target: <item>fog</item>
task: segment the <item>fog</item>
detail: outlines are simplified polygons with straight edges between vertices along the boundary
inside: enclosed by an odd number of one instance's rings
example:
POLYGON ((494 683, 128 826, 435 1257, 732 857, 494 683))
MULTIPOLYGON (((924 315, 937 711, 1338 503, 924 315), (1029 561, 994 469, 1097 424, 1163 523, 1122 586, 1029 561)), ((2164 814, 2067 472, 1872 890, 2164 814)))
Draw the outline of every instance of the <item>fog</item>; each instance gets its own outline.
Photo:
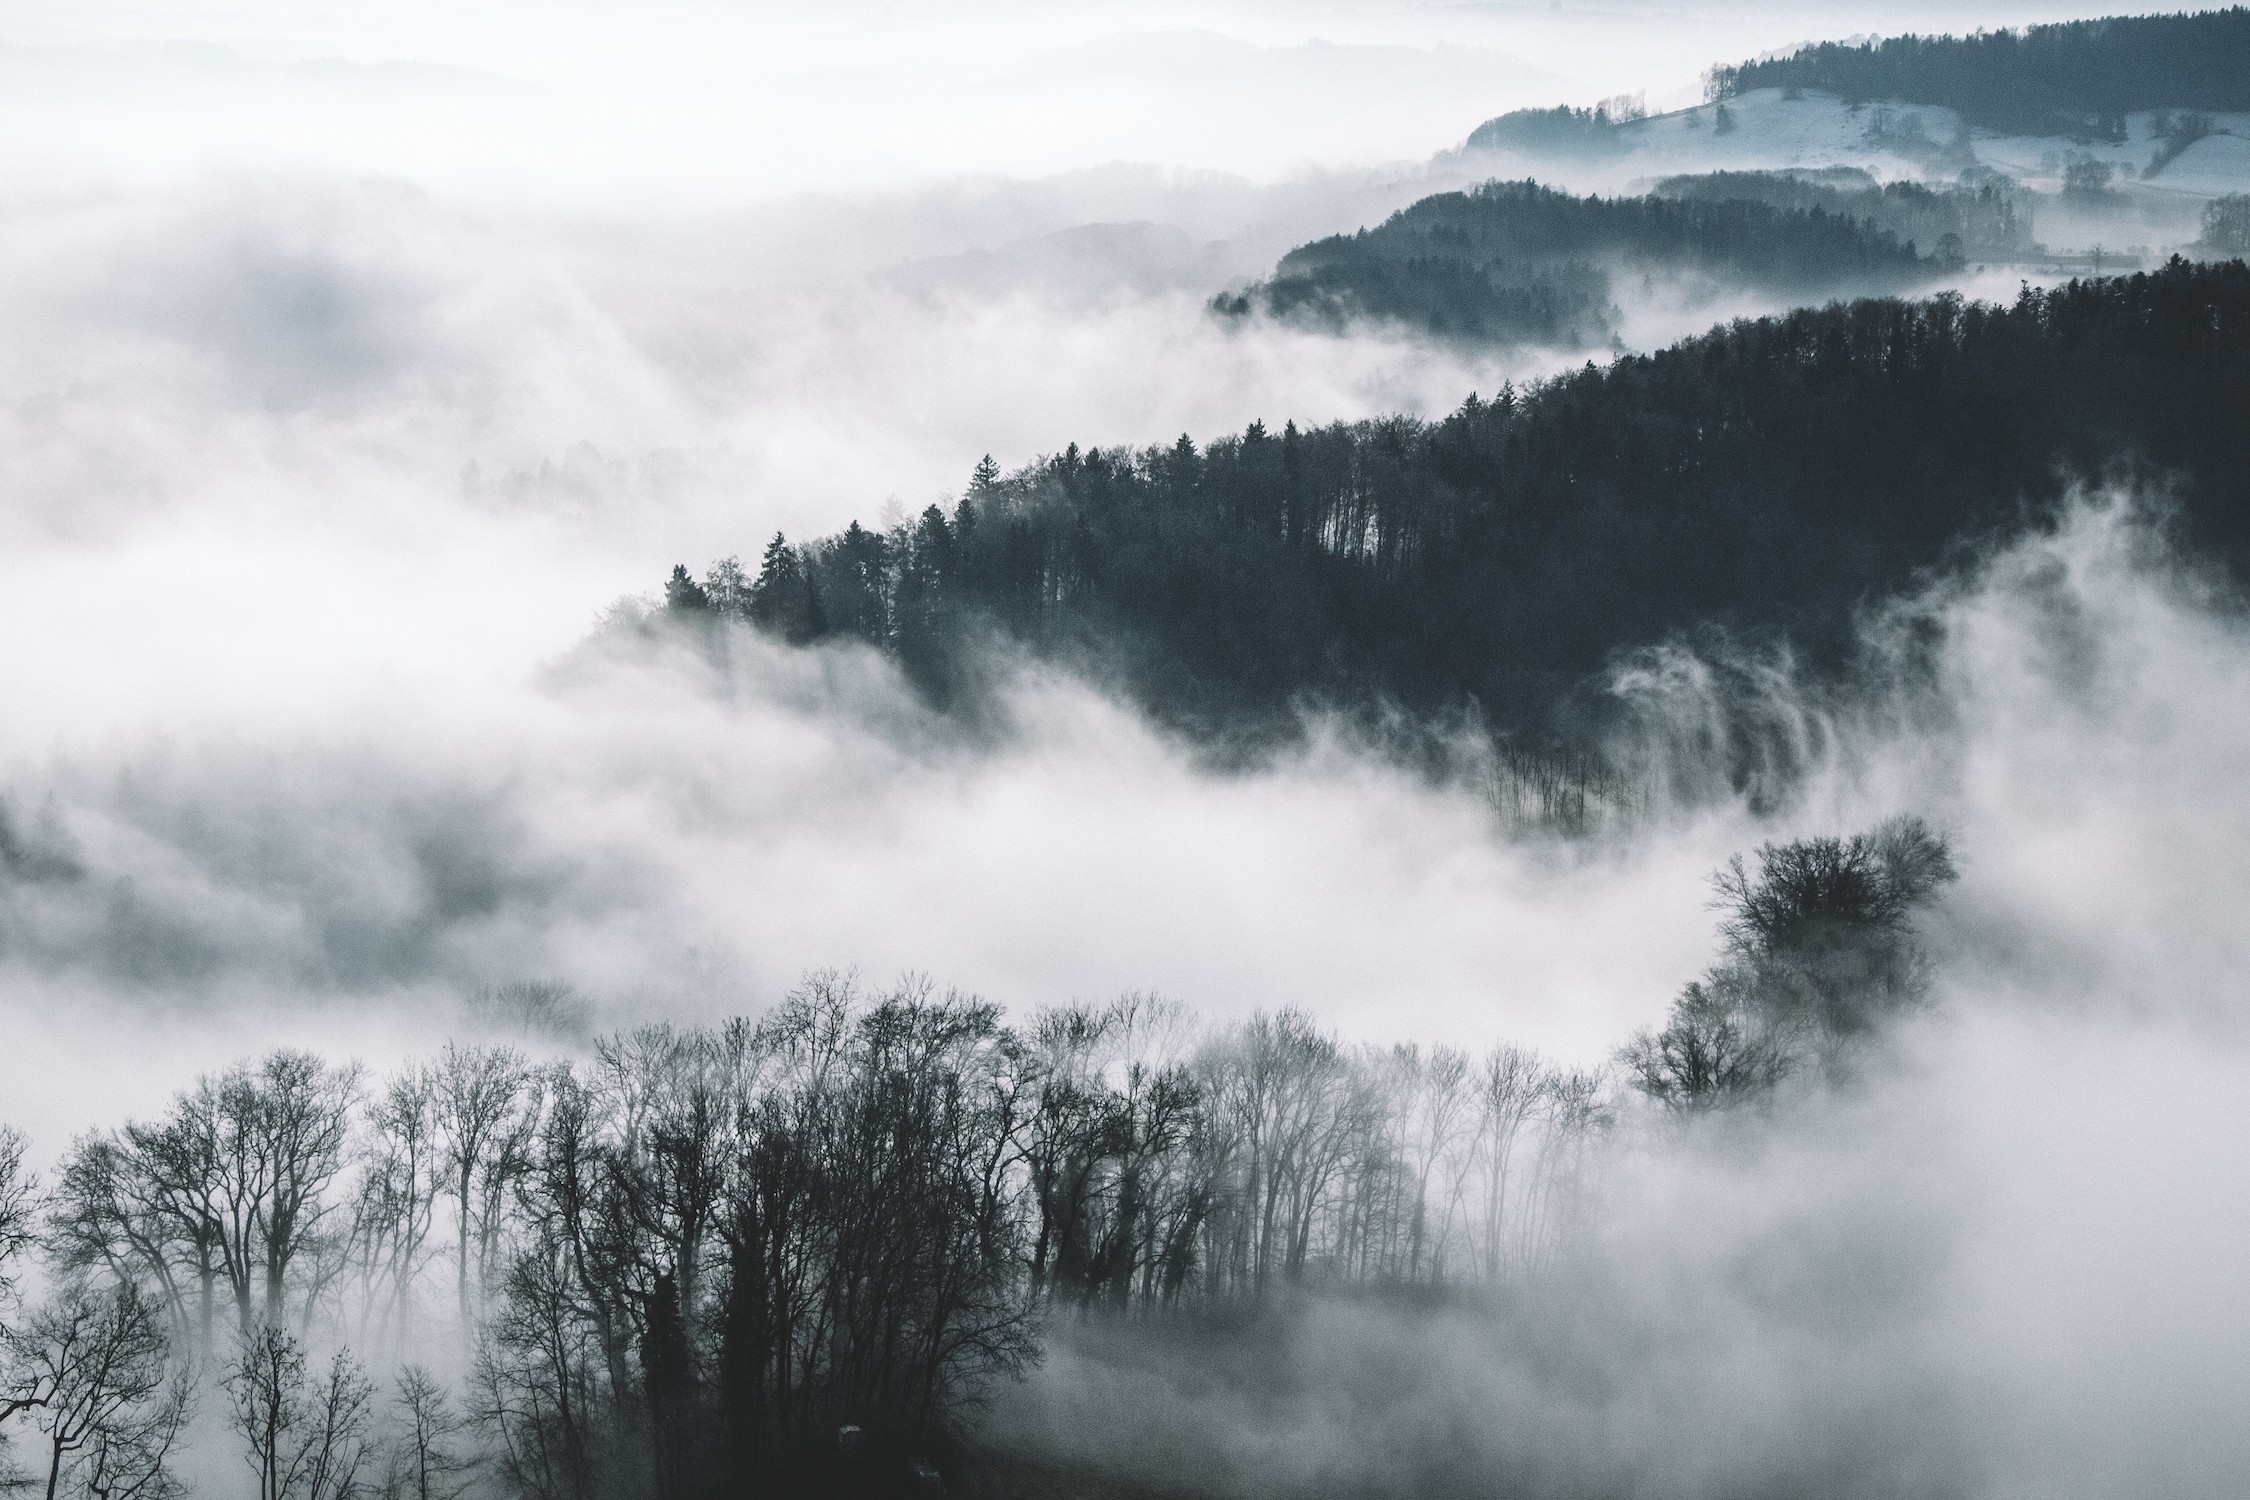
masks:
POLYGON ((1958 1021, 1873 1097, 1793 1122, 1787 1143, 1717 1156, 1667 1152, 1612 1187, 1613 1238, 1592 1270, 1485 1309, 1316 1300, 1246 1337, 1166 1343, 1099 1328, 1064 1338, 1046 1371, 999 1396, 996 1424, 1031 1445, 1094 1454, 1120 1471, 1240 1493, 1473 1494, 1501 1481, 1520 1493, 2131 1495, 2228 1493, 2246 1455, 2231 1398, 2243 1375, 2240 1337, 2250 1310, 2230 1269, 2246 1216, 2233 1183, 2243 1167, 2238 1045, 2214 1048, 2196 1034, 2017 1013, 1958 1021))
POLYGON ((2249 1040, 2239 924, 2243 675, 2250 665, 2239 600, 2172 556, 2130 506, 2092 504, 2055 536, 2012 549, 1871 629, 1876 640, 1908 617, 1940 625, 1946 645, 1933 679, 1820 713, 1835 748, 1801 806, 1762 825, 1739 816, 1643 838, 1617 868, 1772 831, 1857 826, 1882 807, 1912 806, 1944 821, 1963 855, 1964 877, 1932 936, 1942 959, 1934 1006, 1842 1091, 1798 1098, 1774 1121, 1657 1133, 1610 1166, 1602 1250, 1572 1272, 1498 1299, 1408 1304, 1326 1297, 1222 1335, 1067 1331, 1047 1372, 1000 1395, 998 1425, 1035 1449, 1090 1452, 1120 1472, 1244 1493, 1481 1494, 1496 1482, 1540 1494, 2042 1494, 2225 1493, 2247 1455, 2231 1411, 2250 1305, 2230 1267, 2250 1210, 2239 1190, 2247 1114, 2235 1078, 2249 1040))
MULTIPOLYGON (((2238 598, 2168 544, 2161 494, 2088 494, 2056 531, 1964 565, 1864 624, 1874 670, 1851 691, 1801 681, 1785 657, 1711 663, 1663 642, 1617 666, 1624 755, 1663 789, 1646 819, 1577 842, 1503 819, 1470 782, 1433 781, 1315 717, 1300 748, 1222 775, 1099 682, 1003 659, 997 729, 934 715, 875 653, 730 635, 720 657, 604 632, 601 610, 715 558, 907 512, 959 491, 976 460, 1452 406, 1584 361, 1583 353, 1462 350, 1375 328, 1347 337, 1205 316, 1205 301, 1304 239, 1359 226, 1459 178, 1432 156, 1502 109, 1643 90, 1653 105, 1693 100, 1701 67, 1816 35, 2024 21, 2011 6, 1311 6, 437 8, 87 5, 11 14, 0 31, 0 321, 0 635, 0 1112, 49 1164, 75 1132, 153 1110, 196 1072, 287 1042, 387 1065, 484 1026, 469 997, 524 978, 577 985, 598 1027, 760 1013, 811 968, 926 974, 1011 1009, 1151 989, 1216 1022, 1295 1005, 1351 1041, 1520 1042, 1595 1067, 1717 954, 1708 876, 1736 851, 1912 811, 1948 830, 1964 875, 1924 934, 1937 960, 1934 1000, 1846 1089, 1794 1098, 1771 1133, 1636 1136, 1613 1163, 1604 1243, 1552 1298, 1477 1309, 1313 1302, 1261 1333, 1262 1373, 1235 1388, 1196 1369, 1208 1351, 1069 1332, 989 1418, 1014 1444, 1164 1481, 1400 1494, 1516 1483, 1539 1493, 2226 1494, 2245 1466, 2244 1196, 2250 646, 2238 598), (1722 681, 1749 679, 1806 747, 1806 773, 1776 800, 1726 794, 1690 749, 1722 681)), ((1627 338, 1645 348, 1765 305, 1723 288, 1625 287, 1627 338)))

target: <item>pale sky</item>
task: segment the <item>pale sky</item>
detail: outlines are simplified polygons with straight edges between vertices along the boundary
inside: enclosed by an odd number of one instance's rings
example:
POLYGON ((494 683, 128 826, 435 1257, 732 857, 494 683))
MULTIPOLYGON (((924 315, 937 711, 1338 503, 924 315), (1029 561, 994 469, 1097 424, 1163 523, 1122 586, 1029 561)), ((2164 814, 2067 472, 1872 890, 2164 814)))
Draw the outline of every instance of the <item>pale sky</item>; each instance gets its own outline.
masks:
POLYGON ((94 172, 135 180, 197 166, 325 166, 398 175, 491 202, 710 207, 808 188, 893 187, 963 172, 1049 173, 1118 159, 1270 177, 1313 166, 1344 167, 1426 156, 1503 109, 1641 92, 1656 109, 1694 101, 1703 68, 1808 39, 1919 28, 1958 31, 2099 12, 2094 5, 1793 5, 1715 0, 1507 5, 1213 3, 724 5, 683 0, 644 4, 16 4, 0 15, 0 112, 7 168, 45 180, 94 172))

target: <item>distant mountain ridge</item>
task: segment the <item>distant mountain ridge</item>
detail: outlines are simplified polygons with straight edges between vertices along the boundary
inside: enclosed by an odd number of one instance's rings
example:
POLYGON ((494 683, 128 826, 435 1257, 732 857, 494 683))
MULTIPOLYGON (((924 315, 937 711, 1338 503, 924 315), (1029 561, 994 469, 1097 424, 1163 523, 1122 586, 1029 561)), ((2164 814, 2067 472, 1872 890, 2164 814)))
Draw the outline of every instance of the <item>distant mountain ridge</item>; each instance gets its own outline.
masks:
POLYGON ((1683 194, 1664 197, 1578 197, 1532 183, 1494 181, 1469 190, 1432 195, 1394 214, 1379 226, 1300 245, 1282 258, 1271 279, 1213 301, 1218 314, 1239 317, 1255 311, 1336 328, 1361 318, 1399 322, 1437 337, 1496 343, 1523 342, 1563 348, 1599 347, 1614 338, 1618 314, 1611 298, 1610 273, 1623 268, 1713 274, 1760 289, 1810 297, 1906 288, 1926 279, 1937 267, 1885 229, 1836 213, 1823 204, 1777 205, 1744 193, 1721 199, 1683 194))
POLYGON ((2250 111, 2250 7, 2200 13, 2103 18, 1973 34, 1967 37, 1906 35, 1867 43, 1819 43, 1780 57, 1713 68, 1707 76, 1707 96, 1716 101, 1767 88, 1825 92, 1854 103, 1887 100, 1950 107, 1971 123, 2006 134, 2121 140, 2126 114, 2154 110, 2250 111))

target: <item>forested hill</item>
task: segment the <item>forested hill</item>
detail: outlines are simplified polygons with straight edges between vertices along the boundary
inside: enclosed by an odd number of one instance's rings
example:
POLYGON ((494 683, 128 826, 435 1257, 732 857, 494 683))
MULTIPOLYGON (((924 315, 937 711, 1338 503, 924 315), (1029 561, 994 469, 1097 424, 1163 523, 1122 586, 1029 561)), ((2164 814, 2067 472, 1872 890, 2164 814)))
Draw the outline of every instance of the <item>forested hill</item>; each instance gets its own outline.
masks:
POLYGON ((1473 703, 1499 725, 1542 725, 1615 652, 1707 626, 1788 634, 1816 660, 1836 660, 1858 607, 1904 585, 1958 541, 2016 525, 2057 502, 2075 476, 2098 476, 2127 459, 2178 475, 2191 536, 2240 566, 2250 546, 2250 266, 2173 263, 2158 272, 2025 292, 2010 306, 1876 299, 1733 324, 1671 348, 1464 405, 1440 422, 1397 417, 1315 428, 1285 426, 1137 450, 1068 448, 1004 476, 987 460, 949 514, 937 506, 884 533, 860 527, 802 546, 774 537, 753 577, 730 560, 697 581, 680 567, 667 590, 667 614, 688 621, 735 614, 797 642, 854 636, 886 647, 940 702, 962 691, 987 633, 1107 670, 1164 721, 1213 738, 1285 732, 1302 698, 1430 711, 1473 703))
POLYGON ((1493 182, 1468 191, 1434 195, 1392 215, 1383 225, 1302 245, 1284 256, 1271 279, 1212 304, 1221 315, 1242 316, 1256 310, 1336 328, 1360 317, 1399 321, 1436 336, 1484 342, 1526 342, 1565 348, 1601 346, 1612 340, 1617 319, 1609 278, 1619 268, 1717 274, 1732 282, 1811 299, 1851 292, 1903 290, 1925 277, 1930 264, 1889 232, 1820 207, 1784 207, 1743 197, 1725 201, 1668 197, 1580 198, 1529 182, 1493 182))
POLYGON ((1820 43, 1783 57, 1712 69, 1708 83, 1714 99, 1774 86, 1829 92, 1855 103, 1886 98, 1953 108, 1975 124, 2015 134, 2122 137, 2122 117, 2131 112, 2164 109, 2250 111, 2250 9, 2238 7, 2205 13, 2098 19, 1952 37, 1903 36, 1866 44, 1820 43))

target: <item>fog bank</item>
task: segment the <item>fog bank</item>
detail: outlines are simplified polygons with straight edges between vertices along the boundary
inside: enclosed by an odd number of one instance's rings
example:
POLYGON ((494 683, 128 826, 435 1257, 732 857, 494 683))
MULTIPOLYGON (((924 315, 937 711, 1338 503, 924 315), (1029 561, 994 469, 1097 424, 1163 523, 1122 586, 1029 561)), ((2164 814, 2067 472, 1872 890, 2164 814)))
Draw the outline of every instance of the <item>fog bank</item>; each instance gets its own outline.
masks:
POLYGON ((1874 628, 1878 642, 1911 623, 1940 632, 1934 671, 1902 692, 1820 712, 1836 748, 1811 797, 1768 828, 1852 827, 1874 806, 1917 806, 1950 826, 1964 875, 1930 934, 1940 954, 1934 1002, 1836 1088, 1803 1091, 1773 1111, 1708 1118, 1683 1130, 1626 1106, 1606 1183, 1600 1241, 1581 1262, 1498 1295, 1390 1299, 1311 1292, 1290 1308, 1219 1328, 1066 1326, 1047 1366, 996 1400, 992 1441, 1033 1454, 1070 1454, 1182 1494, 1750 1494, 2097 1496, 2231 1493, 2250 1448, 2234 1415, 2250 1308, 2234 1263, 2250 1210, 2242 1185, 2250 1109, 2235 1083, 2250 1043, 2245 944, 2233 912, 2243 885, 2245 624, 2234 592, 2168 553, 2146 518, 2117 506, 2081 508, 2054 537, 2013 547, 1874 628))

